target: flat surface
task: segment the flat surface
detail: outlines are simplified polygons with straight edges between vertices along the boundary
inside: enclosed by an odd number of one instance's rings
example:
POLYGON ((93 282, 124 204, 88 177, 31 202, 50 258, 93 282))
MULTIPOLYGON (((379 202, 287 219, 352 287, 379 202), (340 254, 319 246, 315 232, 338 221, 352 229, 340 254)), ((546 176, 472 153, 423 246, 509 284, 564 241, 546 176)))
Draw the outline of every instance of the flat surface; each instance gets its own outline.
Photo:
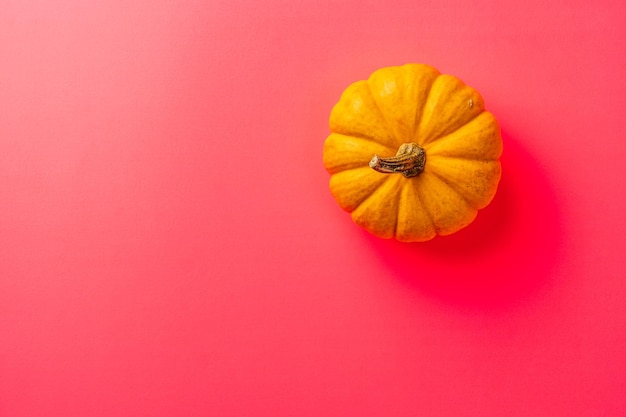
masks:
POLYGON ((521 2, 481 1, 147 1, 4 1, 0 6, 0 417, 190 416, 451 416, 626 416, 625 160, 624 119, 626 112, 626 10, 621 1, 521 2), (502 126, 505 143, 503 182, 495 199, 469 228, 451 237, 413 246, 380 240, 357 228, 331 197, 321 159, 329 112, 344 87, 381 66, 426 62, 478 89, 502 126))

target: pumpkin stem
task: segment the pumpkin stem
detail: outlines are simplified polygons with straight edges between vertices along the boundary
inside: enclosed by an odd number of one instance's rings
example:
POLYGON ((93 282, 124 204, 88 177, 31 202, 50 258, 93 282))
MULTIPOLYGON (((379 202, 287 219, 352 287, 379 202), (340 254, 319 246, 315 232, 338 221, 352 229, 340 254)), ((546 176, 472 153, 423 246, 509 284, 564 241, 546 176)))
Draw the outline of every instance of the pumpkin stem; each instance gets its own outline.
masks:
POLYGON ((425 150, 416 143, 403 143, 400 147, 395 157, 381 158, 376 154, 369 163, 369 166, 375 170, 382 173, 401 173, 407 178, 415 176, 421 173, 424 169, 426 158, 425 150))

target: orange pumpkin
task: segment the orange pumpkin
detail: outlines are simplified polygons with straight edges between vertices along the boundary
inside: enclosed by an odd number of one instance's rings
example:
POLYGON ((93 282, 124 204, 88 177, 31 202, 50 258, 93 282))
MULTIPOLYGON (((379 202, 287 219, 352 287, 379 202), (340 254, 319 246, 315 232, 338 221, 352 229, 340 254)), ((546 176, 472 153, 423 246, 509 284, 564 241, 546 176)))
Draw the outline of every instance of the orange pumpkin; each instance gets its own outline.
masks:
POLYGON ((470 224, 475 218, 478 210, 488 205, 494 196, 501 176, 500 156, 502 151, 502 140, 498 123, 493 115, 485 109, 483 100, 478 92, 455 77, 441 73, 433 67, 422 64, 408 64, 378 69, 366 80, 357 81, 346 88, 330 115, 330 133, 324 144, 323 159, 325 167, 330 174, 330 191, 342 209, 350 213, 353 221, 375 235, 384 238, 395 238, 401 241, 426 241, 438 235, 451 234, 470 224))

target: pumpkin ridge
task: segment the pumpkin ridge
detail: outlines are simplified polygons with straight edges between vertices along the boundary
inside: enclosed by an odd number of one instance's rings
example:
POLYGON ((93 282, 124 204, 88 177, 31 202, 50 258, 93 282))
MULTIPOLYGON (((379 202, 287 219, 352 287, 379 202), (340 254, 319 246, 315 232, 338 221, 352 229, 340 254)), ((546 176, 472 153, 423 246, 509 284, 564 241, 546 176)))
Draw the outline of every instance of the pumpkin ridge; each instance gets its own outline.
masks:
POLYGON ((472 119, 455 130, 445 135, 438 137, 437 140, 427 143, 424 147, 428 152, 430 156, 442 156, 453 157, 463 159, 467 158, 481 160, 496 160, 500 158, 502 153, 502 141, 500 128, 493 114, 486 109, 478 114, 472 119))
MULTIPOLYGON (((385 124, 385 128, 392 133, 393 138, 398 141, 402 139, 397 137, 397 132, 392 128, 393 124, 388 118, 385 111, 383 109, 372 89, 372 86, 370 82, 369 77, 366 83, 370 92, 374 103, 375 103, 377 111, 380 113, 385 124)), ((380 143, 379 141, 375 143, 380 143)), ((375 139, 372 140, 375 141, 375 139)))
POLYGON ((373 91, 366 80, 360 80, 349 85, 343 92, 340 97, 338 102, 332 107, 329 123, 329 128, 332 133, 340 133, 348 136, 363 137, 378 143, 392 147, 396 145, 396 140, 394 136, 387 126, 388 124, 378 107, 373 95, 373 91))
POLYGON ((449 181, 445 177, 438 173, 433 171, 430 171, 430 173, 442 181, 447 185, 459 195, 460 195, 465 202, 470 206, 476 210, 479 210, 479 207, 478 207, 471 201, 466 197, 466 195, 457 188, 454 183, 449 181))
POLYGON ((421 145, 425 147, 426 147, 430 144, 434 143, 451 135, 452 135, 474 120, 481 114, 485 111, 481 111, 483 112, 478 113, 468 120, 462 125, 458 127, 454 130, 445 134, 446 135, 436 137, 430 140, 423 144, 421 145))
POLYGON ((403 194, 404 187, 408 186, 405 182, 400 188, 398 191, 398 195, 397 200, 398 208, 394 225, 393 234, 394 237, 397 237, 398 231, 398 226, 400 219, 400 208, 404 205, 403 198, 404 192, 403 194))
POLYGON ((374 137, 370 137, 360 134, 352 134, 354 133, 346 134, 337 132, 333 132, 331 133, 336 133, 344 136, 351 137, 364 140, 380 146, 384 146, 386 148, 391 152, 395 152, 394 148, 383 143, 379 141, 375 138, 374 137))
POLYGON ((354 221, 375 235, 384 238, 391 238, 395 236, 395 231, 398 213, 398 204, 400 196, 397 190, 401 187, 400 180, 403 178, 395 176, 389 176, 378 187, 351 212, 351 216, 354 221), (381 224, 386 225, 381 228, 381 224))
POLYGON ((427 205, 423 203, 425 197, 421 194, 425 191, 423 188, 417 187, 416 188, 415 185, 411 185, 415 187, 416 193, 417 199, 419 200, 420 206, 421 206, 433 229, 437 235, 439 234, 439 230, 435 222, 433 214, 430 212, 427 205))
POLYGON ((333 134, 341 135, 347 137, 351 137, 369 142, 376 145, 385 147, 391 153, 395 152, 397 150, 392 147, 377 140, 376 138, 367 136, 362 134, 348 133, 343 133, 335 131, 331 131, 332 135, 333 134))
POLYGON ((403 195, 402 191, 403 189, 406 185, 406 183, 399 187, 398 194, 396 198, 396 203, 398 208, 396 211, 396 216, 395 221, 393 227, 393 231, 392 236, 396 238, 398 230, 398 225, 400 218, 400 208, 403 202, 402 201, 402 195, 403 195))
POLYGON ((374 196, 376 196, 377 191, 387 182, 391 179, 393 178, 389 176, 386 176, 378 185, 375 190, 364 199, 355 206, 351 211, 352 212, 358 209, 361 205, 374 196))
MULTIPOLYGON (((397 236, 399 217, 399 209, 395 209, 396 214, 395 221, 394 220, 392 235, 390 236, 394 237, 397 236)), ((400 204, 402 199, 402 195, 401 191, 403 187, 404 186, 400 186, 396 197, 395 198, 395 203, 398 208, 400 204)))
POLYGON ((324 164, 329 173, 334 174, 347 170, 362 167, 366 167, 372 156, 378 152, 385 152, 392 153, 393 149, 388 146, 372 140, 366 137, 353 135, 347 135, 340 133, 332 132, 327 138, 324 143, 324 164), (367 160, 364 155, 358 154, 364 157, 361 163, 356 162, 356 157, 352 152, 351 146, 346 146, 345 143, 357 142, 360 148, 372 148, 367 153, 367 160), (346 163, 345 157, 339 159, 342 163, 338 165, 338 158, 326 158, 331 152, 335 155, 340 154, 350 155, 351 160, 346 163))
POLYGON ((432 87, 437 79, 442 75, 438 74, 430 83, 428 86, 428 90, 426 94, 426 99, 424 100, 424 104, 416 116, 414 126, 414 131, 412 132, 412 136, 419 145, 423 146, 426 144, 420 140, 419 136, 418 138, 418 133, 420 125, 421 124, 424 112, 424 109, 430 100, 431 93, 432 87))
MULTIPOLYGON (((429 156, 433 157, 434 155, 438 158, 443 158, 460 160, 465 161, 474 161, 495 162, 501 160, 498 158, 481 158, 462 156, 453 156, 441 155, 436 152, 434 153, 429 153, 429 156)), ((428 151, 428 146, 427 144, 425 148, 424 148, 427 153, 428 151)))

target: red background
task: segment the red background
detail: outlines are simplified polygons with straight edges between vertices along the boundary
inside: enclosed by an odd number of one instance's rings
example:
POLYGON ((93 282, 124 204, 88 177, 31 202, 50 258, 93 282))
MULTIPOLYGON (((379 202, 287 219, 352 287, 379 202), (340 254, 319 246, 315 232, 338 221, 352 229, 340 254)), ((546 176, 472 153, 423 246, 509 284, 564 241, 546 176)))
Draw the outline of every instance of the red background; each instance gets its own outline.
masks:
POLYGON ((626 111, 626 9, 621 1, 385 1, 147 1, 6 1, 0 5, 0 417, 62 416, 626 416, 625 160, 624 119, 626 111), (423 244, 402 244, 377 239, 356 227, 330 196, 321 157, 330 110, 345 87, 380 67, 409 62, 429 63, 478 89, 502 126, 505 145, 502 182, 495 200, 470 227, 455 235, 423 244))

